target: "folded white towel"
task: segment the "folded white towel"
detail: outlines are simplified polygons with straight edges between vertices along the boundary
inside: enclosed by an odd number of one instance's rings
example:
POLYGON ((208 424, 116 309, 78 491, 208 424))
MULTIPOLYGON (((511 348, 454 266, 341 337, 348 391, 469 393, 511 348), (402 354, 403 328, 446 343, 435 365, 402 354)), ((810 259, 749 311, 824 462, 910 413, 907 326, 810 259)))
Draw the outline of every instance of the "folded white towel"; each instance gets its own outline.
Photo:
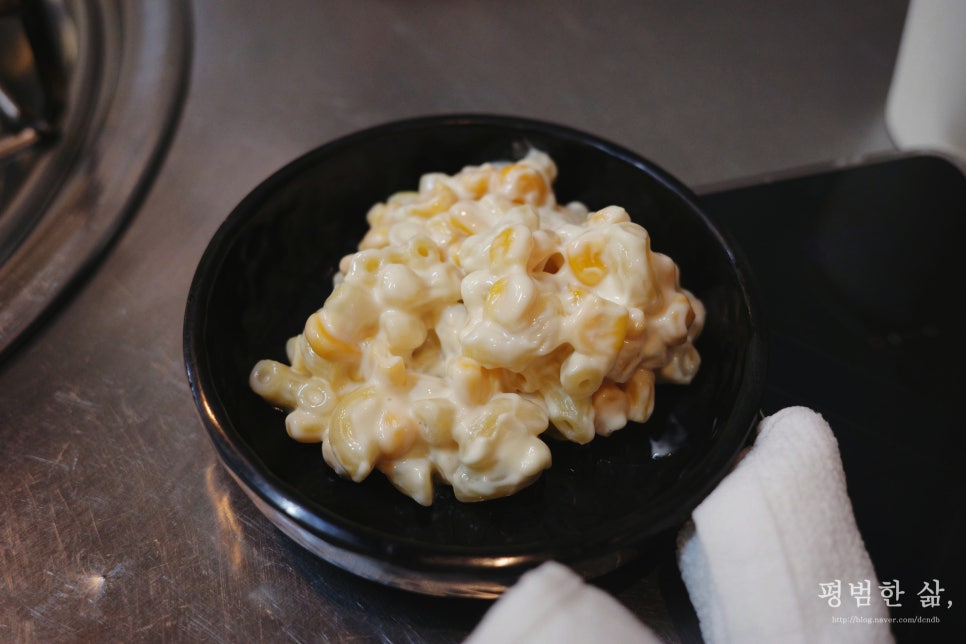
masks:
POLYGON ((467 640, 465 644, 553 644, 611 642, 651 644, 660 642, 654 633, 613 597, 598 588, 587 584, 566 566, 553 562, 548 562, 527 573, 492 606, 467 640))
MULTIPOLYGON (((805 407, 791 407, 766 418, 759 425, 755 443, 717 488, 697 507, 679 536, 678 563, 707 644, 774 642, 791 643, 852 642, 873 643, 893 641, 874 569, 854 520, 836 440, 824 418, 805 407)), ((523 576, 486 614, 466 643, 658 642, 656 635, 613 597, 586 583, 564 566, 551 561, 523 576)))
POLYGON ((728 476, 693 512, 691 525, 685 527, 679 538, 678 564, 701 625, 702 634, 709 644, 737 642, 892 642, 891 630, 884 620, 888 614, 869 555, 856 526, 835 437, 823 417, 808 408, 789 407, 761 421, 754 445, 728 476))

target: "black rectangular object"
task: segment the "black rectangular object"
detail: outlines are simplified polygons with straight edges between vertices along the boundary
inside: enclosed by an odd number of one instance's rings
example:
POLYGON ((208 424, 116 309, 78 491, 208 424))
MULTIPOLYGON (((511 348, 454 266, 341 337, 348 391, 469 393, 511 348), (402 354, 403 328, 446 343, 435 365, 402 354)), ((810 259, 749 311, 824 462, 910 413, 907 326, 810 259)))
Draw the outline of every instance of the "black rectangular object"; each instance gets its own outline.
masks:
MULTIPOLYGON (((954 164, 939 156, 924 154, 902 156, 703 195, 699 199, 710 216, 748 258, 759 288, 769 335, 770 357, 763 411, 767 415, 792 404, 811 407, 827 418, 838 440, 856 518, 880 581, 899 580, 902 608, 892 608, 892 617, 930 619, 938 615, 941 623, 892 623, 898 641, 946 641, 943 636, 964 632, 966 515, 966 464, 962 447, 966 423, 966 329, 961 312, 966 291, 966 177, 954 164), (923 607, 918 592, 936 578, 944 590, 940 607, 923 607)), ((848 615, 849 581, 843 578, 842 615, 848 615)))

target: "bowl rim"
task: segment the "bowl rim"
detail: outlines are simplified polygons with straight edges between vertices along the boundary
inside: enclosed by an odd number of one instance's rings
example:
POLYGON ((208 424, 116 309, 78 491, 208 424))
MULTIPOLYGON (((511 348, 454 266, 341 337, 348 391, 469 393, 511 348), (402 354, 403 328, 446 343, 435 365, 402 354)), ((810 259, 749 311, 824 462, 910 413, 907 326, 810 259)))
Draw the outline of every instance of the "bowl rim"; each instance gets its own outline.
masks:
MULTIPOLYGON (((627 536, 606 546, 631 552, 647 539, 683 525, 693 510, 725 476, 759 420, 767 358, 767 348, 759 298, 751 269, 738 245, 711 221, 690 189, 660 166, 623 146, 569 126, 533 118, 500 114, 456 113, 413 117, 386 122, 349 133, 306 151, 274 171, 242 199, 219 226, 201 256, 189 288, 184 317, 183 356, 191 393, 205 428, 223 465, 256 505, 277 527, 308 549, 339 566, 379 582, 435 594, 464 594, 458 588, 495 575, 508 580, 551 557, 563 561, 574 560, 574 568, 590 577, 575 561, 586 557, 588 546, 575 546, 548 553, 537 544, 491 551, 417 541, 402 535, 390 535, 327 511, 322 516, 305 504, 296 490, 271 474, 252 447, 239 438, 229 412, 210 383, 211 369, 200 343, 207 327, 205 312, 215 280, 231 248, 231 240, 275 190, 314 162, 366 139, 429 128, 475 126, 499 127, 523 133, 536 132, 595 148, 650 175, 702 223, 726 255, 741 291, 744 312, 750 324, 748 345, 743 356, 744 377, 740 381, 724 430, 730 430, 729 449, 712 449, 699 461, 702 467, 694 472, 699 484, 688 488, 687 503, 669 494, 658 500, 654 515, 659 516, 646 535, 632 539, 627 536), (408 578, 413 573, 434 582, 434 590, 426 591, 421 583, 408 578), (337 553, 319 551, 330 545, 337 553)), ((507 580, 496 585, 506 588, 507 580)))

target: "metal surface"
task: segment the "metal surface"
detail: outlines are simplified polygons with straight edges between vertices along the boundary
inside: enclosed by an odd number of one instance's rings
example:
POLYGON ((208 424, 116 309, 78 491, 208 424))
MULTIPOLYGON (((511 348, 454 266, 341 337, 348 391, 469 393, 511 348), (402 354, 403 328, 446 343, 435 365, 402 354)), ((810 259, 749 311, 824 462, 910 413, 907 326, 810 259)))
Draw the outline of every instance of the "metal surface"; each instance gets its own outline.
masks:
POLYGON ((190 28, 187 4, 181 2, 121 4, 94 0, 71 0, 61 3, 36 0, 26 4, 21 16, 26 36, 16 38, 8 17, 0 36, 6 37, 0 50, 0 78, 17 80, 30 88, 26 77, 36 78, 36 110, 22 110, 8 97, 8 119, 14 130, 0 141, 7 154, 0 158, 0 360, 9 353, 97 259, 137 205, 173 130, 186 86, 190 51, 190 28), (22 114, 21 124, 9 117, 22 114), (39 22, 42 28, 27 28, 39 22))
MULTIPOLYGON (((568 124, 625 144, 696 187, 892 150, 882 116, 905 10, 903 1, 731 3, 618 2, 424 3, 373 1, 345 3, 235 1, 222 3, 198 1, 193 4, 194 47, 189 94, 171 149, 136 216, 103 262, 45 327, 0 366, 0 639, 18 641, 164 641, 317 640, 460 641, 487 606, 417 597, 357 579, 318 561, 271 526, 217 463, 190 398, 181 358, 182 315, 191 275, 211 234, 243 195, 279 166, 311 147, 358 128, 406 116, 457 110, 514 113, 568 124)), ((663 575, 628 572, 611 583, 616 596, 670 641, 688 639, 663 598, 663 575)))

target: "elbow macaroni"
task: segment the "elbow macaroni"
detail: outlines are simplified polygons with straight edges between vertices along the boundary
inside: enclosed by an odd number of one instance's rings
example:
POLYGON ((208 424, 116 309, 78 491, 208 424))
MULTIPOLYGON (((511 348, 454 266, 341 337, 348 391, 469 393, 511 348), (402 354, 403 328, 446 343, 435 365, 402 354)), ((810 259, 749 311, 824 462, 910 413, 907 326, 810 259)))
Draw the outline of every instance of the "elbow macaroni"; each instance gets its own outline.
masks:
POLYGON ((432 172, 421 177, 417 192, 399 192, 371 208, 367 216, 370 228, 355 253, 342 259, 331 296, 287 345, 289 365, 263 359, 251 371, 250 384, 259 395, 288 411, 285 428, 296 441, 321 442, 324 460, 341 475, 360 482, 377 468, 400 490, 425 506, 432 503, 434 479, 448 482, 461 502, 506 496, 531 483, 552 462, 549 447, 540 437, 546 431, 580 444, 610 434, 630 421, 645 422, 653 410, 655 381, 690 382, 701 363, 693 344, 703 325, 704 310, 699 300, 679 286, 678 268, 670 258, 651 251, 647 232, 616 205, 591 213, 581 204, 558 205, 551 189, 557 166, 544 152, 532 151, 520 161, 468 167, 452 176, 432 172))

